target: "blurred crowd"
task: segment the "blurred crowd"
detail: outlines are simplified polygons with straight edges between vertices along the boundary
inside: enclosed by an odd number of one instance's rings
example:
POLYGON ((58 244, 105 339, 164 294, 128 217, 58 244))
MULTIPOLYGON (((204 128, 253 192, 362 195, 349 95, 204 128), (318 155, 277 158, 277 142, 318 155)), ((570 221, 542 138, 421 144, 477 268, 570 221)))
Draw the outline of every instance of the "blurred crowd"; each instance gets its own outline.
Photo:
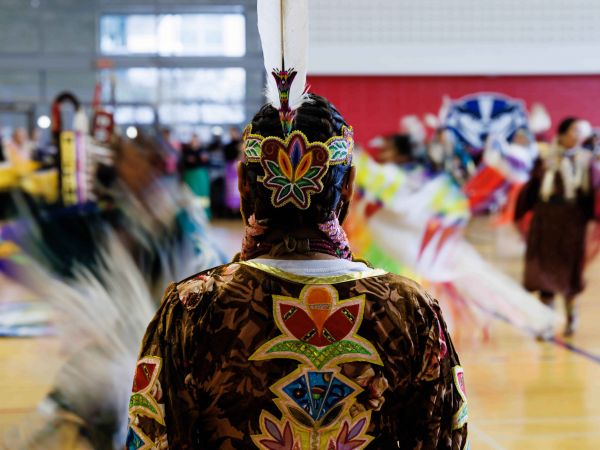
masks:
MULTIPOLYGON (((193 133, 189 139, 184 141, 177 139, 169 128, 163 128, 154 132, 144 133, 136 131, 131 143, 135 143, 137 164, 118 164, 125 159, 133 157, 124 155, 118 142, 124 139, 113 136, 111 142, 88 146, 88 169, 95 174, 87 180, 91 190, 102 198, 108 184, 118 175, 113 172, 117 166, 130 184, 139 190, 148 184, 149 178, 158 176, 187 185, 204 209, 208 217, 223 218, 239 218, 239 198, 237 186, 237 163, 240 157, 241 135, 239 128, 231 126, 225 135, 218 129, 207 142, 203 142, 197 133, 193 133), (151 165, 152 169, 148 174, 146 165, 151 165)), ((41 130, 36 128, 30 134, 24 127, 17 127, 5 135, 0 134, 0 219, 8 219, 16 216, 14 201, 15 189, 38 198, 43 197, 43 204, 52 204, 60 200, 57 192, 50 192, 59 189, 56 178, 61 165, 59 152, 60 144, 42 139, 41 130), (54 172, 49 186, 41 189, 49 192, 30 191, 24 182, 27 177, 34 178, 45 171, 54 172)))
POLYGON ((227 135, 223 136, 220 130, 212 135, 211 139, 206 143, 202 141, 198 134, 193 133, 187 142, 182 142, 173 137, 171 130, 167 128, 162 129, 158 141, 165 155, 166 172, 172 174, 177 173, 193 192, 199 198, 209 217, 222 218, 238 218, 240 202, 237 184, 237 166, 241 153, 241 133, 238 127, 233 126, 228 129, 227 135))
MULTIPOLYGON (((570 116, 566 121, 573 126, 565 136, 559 128, 552 138, 548 131, 534 134, 527 125, 520 127, 509 134, 489 134, 483 138, 484 145, 480 148, 475 148, 457 134, 451 127, 439 127, 427 133, 423 124, 411 121, 412 125, 408 127, 402 126, 400 132, 376 137, 370 143, 370 147, 377 161, 381 163, 391 163, 408 166, 417 164, 425 167, 434 172, 444 172, 451 175, 458 184, 462 185, 475 175, 477 169, 486 164, 491 165, 500 163, 496 160, 499 156, 498 151, 508 152, 515 159, 520 159, 529 171, 533 169, 533 164, 557 156, 564 150, 578 148, 586 151, 591 155, 600 155, 600 130, 592 128, 588 121, 570 116)), ((516 172, 524 168, 518 167, 506 167, 516 172)))

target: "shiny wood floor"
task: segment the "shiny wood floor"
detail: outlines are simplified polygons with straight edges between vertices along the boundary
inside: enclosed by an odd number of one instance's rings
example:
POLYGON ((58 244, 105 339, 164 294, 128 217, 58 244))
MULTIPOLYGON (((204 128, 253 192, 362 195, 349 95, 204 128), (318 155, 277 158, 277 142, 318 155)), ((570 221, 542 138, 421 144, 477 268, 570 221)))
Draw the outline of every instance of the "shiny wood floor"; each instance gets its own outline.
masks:
MULTIPOLYGON (((600 329, 597 325, 600 321, 600 261, 597 257, 588 267, 586 273, 587 289, 580 299, 580 324, 577 334, 567 341, 559 336, 553 342, 538 342, 505 323, 493 321, 489 341, 475 340, 466 333, 461 333, 456 343, 465 369, 470 405, 472 445, 474 449, 578 449, 600 449, 600 329)), ((484 219, 473 222, 468 235, 483 254, 500 268, 518 279, 522 269, 518 239, 515 233, 504 230, 491 230, 484 219)))
MULTIPOLYGON (((600 292, 600 259, 596 259, 587 270, 588 288, 581 298, 581 319, 578 334, 568 341, 538 342, 508 324, 494 321, 491 326, 489 337, 484 338, 480 328, 460 321, 455 324, 454 340, 465 370, 470 407, 470 437, 473 449, 527 449, 585 450, 600 449, 600 326, 600 301, 596 298, 600 292)), ((56 341, 52 339, 0 339, 0 433, 6 432, 14 423, 21 422, 48 390, 60 359, 60 354, 56 341)), ((518 240, 513 232, 493 231, 484 219, 475 221, 467 234, 484 255, 513 276, 518 277, 521 269, 518 240)), ((239 241, 239 226, 234 223, 220 224, 219 238, 225 239, 227 247, 234 249, 239 241)))

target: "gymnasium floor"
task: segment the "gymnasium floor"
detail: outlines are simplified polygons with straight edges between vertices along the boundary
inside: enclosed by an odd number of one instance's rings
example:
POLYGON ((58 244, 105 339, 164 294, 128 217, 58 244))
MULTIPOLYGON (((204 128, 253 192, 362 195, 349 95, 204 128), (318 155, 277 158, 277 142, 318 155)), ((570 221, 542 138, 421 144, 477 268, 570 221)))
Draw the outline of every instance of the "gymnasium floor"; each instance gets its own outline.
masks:
MULTIPOLYGON (((465 370, 469 400, 470 418, 469 424, 472 449, 527 449, 585 450, 600 449, 600 328, 600 305, 595 297, 600 290, 600 259, 588 266, 588 289, 581 298, 581 323, 577 335, 568 341, 558 338, 550 342, 538 342, 507 323, 493 321, 488 334, 468 323, 456 322, 453 337, 465 370)), ((56 341, 52 339, 24 339, 0 338, 0 434, 23 420, 47 391, 60 360, 59 351, 56 341)), ((473 221, 468 233, 469 238, 487 258, 518 279, 521 268, 518 239, 514 233, 493 231, 483 219, 473 221)), ((217 232, 219 238, 231 252, 239 243, 239 226, 229 222, 217 232)))

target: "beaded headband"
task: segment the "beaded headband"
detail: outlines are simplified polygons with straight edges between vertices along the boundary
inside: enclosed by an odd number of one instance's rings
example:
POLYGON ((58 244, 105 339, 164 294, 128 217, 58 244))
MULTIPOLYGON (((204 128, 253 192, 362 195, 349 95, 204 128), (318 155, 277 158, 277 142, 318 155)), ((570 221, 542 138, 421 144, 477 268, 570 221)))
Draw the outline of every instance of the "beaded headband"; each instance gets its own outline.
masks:
POLYGON ((310 142, 304 133, 297 130, 293 131, 284 139, 276 137, 265 137, 252 133, 252 126, 248 125, 244 130, 242 149, 245 163, 260 163, 264 170, 264 176, 258 179, 268 189, 272 191, 271 200, 274 207, 281 207, 289 203, 302 210, 310 208, 311 194, 320 193, 323 189, 322 179, 330 166, 351 163, 354 144, 352 127, 343 126, 341 135, 335 136, 324 142, 310 142))

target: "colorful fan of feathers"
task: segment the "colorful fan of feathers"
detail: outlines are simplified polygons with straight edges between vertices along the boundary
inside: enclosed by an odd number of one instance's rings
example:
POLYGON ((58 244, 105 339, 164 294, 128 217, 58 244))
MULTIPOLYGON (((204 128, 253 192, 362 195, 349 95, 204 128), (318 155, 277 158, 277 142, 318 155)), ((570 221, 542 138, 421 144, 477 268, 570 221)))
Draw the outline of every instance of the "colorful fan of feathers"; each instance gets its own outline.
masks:
MULTIPOLYGON (((426 254, 425 265, 431 264, 462 231, 470 217, 468 200, 451 178, 443 174, 432 175, 422 168, 416 167, 406 169, 393 165, 380 165, 363 153, 356 158, 357 173, 355 182, 359 192, 359 198, 351 212, 353 220, 348 222, 348 232, 355 252, 362 256, 370 258, 373 263, 395 272, 399 270, 404 274, 411 274, 411 270, 419 269, 419 260, 426 254), (413 231, 411 240, 416 245, 408 258, 393 257, 369 235, 374 231, 370 227, 359 227, 357 221, 368 221, 373 215, 378 215, 380 223, 382 218, 402 221, 403 226, 413 231)), ((410 247, 405 242, 403 247, 410 247)))

